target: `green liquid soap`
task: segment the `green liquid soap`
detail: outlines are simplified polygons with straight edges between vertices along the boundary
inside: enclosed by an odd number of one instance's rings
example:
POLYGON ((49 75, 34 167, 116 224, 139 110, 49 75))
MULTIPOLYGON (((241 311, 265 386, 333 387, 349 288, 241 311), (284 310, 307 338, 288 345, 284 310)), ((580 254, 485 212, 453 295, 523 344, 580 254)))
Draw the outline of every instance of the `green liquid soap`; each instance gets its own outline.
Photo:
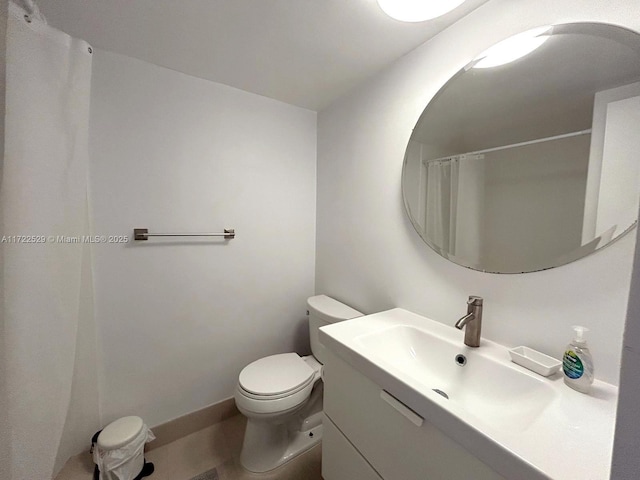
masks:
POLYGON ((564 380, 565 384, 577 391, 584 393, 588 393, 594 380, 594 369, 592 357, 583 334, 589 329, 581 326, 574 326, 575 338, 567 347, 563 357, 563 364, 564 380))

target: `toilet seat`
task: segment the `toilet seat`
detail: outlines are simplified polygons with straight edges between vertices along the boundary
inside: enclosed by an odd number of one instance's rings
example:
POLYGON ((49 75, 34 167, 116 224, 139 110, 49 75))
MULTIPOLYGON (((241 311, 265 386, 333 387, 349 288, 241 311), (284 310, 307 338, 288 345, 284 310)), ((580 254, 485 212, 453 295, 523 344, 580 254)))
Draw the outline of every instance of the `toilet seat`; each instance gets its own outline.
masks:
POLYGON ((315 378, 313 377, 306 382, 291 390, 284 393, 274 395, 270 395, 256 394, 252 392, 247 391, 240 385, 238 385, 238 389, 242 395, 252 399, 264 401, 281 399, 282 398, 291 397, 310 386, 314 383, 315 378))
POLYGON ((295 353, 285 353, 262 358, 246 366, 240 374, 235 394, 236 405, 242 413, 262 416, 281 415, 301 407, 309 397, 316 382, 320 377, 320 364, 309 357, 302 358, 295 353))
POLYGON ((292 395, 304 389, 314 381, 316 371, 296 353, 286 353, 265 357, 255 361, 245 367, 239 375, 239 387, 247 397, 258 399, 276 399, 292 395))

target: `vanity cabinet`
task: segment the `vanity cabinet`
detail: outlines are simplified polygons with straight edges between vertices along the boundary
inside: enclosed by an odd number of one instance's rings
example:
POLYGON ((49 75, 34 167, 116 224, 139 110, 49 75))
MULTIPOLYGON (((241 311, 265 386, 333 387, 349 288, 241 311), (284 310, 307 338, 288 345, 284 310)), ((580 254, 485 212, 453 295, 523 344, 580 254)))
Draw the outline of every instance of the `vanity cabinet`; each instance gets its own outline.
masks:
POLYGON ((430 423, 417 415, 372 381, 331 352, 324 365, 324 411, 326 416, 324 429, 322 471, 324 480, 455 480, 459 479, 490 480, 505 480, 504 478, 430 423))
POLYGON ((323 421, 323 441, 322 445, 323 453, 322 473, 324 480, 336 480, 340 479, 361 480, 383 480, 325 414, 323 421))

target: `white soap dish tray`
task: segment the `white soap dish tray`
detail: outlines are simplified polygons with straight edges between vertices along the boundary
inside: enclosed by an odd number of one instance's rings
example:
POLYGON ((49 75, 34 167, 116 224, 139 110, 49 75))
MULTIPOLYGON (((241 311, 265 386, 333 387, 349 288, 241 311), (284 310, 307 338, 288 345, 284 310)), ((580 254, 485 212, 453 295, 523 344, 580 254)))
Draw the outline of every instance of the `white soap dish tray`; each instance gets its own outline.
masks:
POLYGON ((528 347, 524 346, 519 346, 509 350, 510 355, 513 362, 526 368, 542 376, 547 377, 557 372, 561 366, 561 362, 558 360, 528 347))

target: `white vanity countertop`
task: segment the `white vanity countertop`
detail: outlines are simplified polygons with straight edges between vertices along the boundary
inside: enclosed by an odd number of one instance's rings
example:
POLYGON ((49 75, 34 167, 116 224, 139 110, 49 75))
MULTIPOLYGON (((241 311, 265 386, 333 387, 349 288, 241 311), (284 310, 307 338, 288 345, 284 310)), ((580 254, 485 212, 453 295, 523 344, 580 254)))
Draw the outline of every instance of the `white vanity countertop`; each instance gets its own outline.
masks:
MULTIPOLYGON (((320 341, 328 348, 425 419, 437 427, 507 479, 530 480, 552 479, 556 480, 577 479, 604 480, 609 479, 618 391, 616 387, 596 380, 590 393, 586 395, 575 391, 565 385, 561 373, 545 378, 511 362, 507 348, 482 338, 480 348, 472 349, 463 345, 464 333, 446 325, 399 308, 323 327, 320 331, 320 341), (512 429, 504 422, 488 421, 469 412, 474 408, 464 408, 434 392, 432 381, 417 381, 415 371, 411 374, 384 355, 377 356, 359 340, 365 335, 383 331, 401 325, 423 330, 448 343, 460 344, 459 353, 469 356, 469 363, 479 355, 528 376, 547 385, 543 388, 550 400, 532 420, 512 429)), ((513 413, 515 405, 509 404, 508 408, 513 413)))

